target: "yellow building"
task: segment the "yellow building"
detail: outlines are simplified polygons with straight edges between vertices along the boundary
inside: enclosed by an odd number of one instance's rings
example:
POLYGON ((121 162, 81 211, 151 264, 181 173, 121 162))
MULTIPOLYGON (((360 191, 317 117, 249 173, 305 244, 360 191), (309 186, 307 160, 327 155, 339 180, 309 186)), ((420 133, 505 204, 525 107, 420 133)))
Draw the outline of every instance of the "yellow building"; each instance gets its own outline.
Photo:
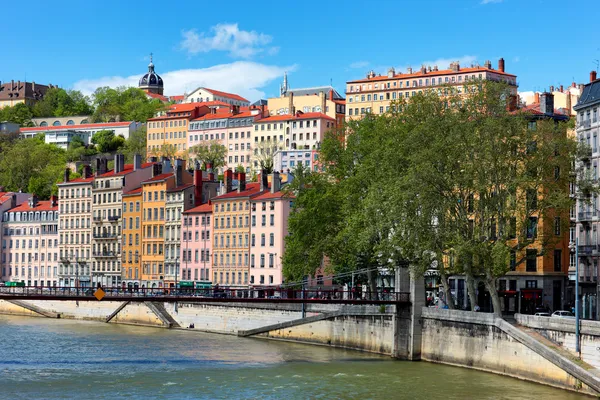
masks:
POLYGON ((137 288, 141 286, 140 283, 142 275, 141 265, 142 243, 142 213, 143 209, 142 194, 142 188, 139 187, 122 195, 123 207, 122 247, 123 251, 122 256, 122 282, 129 288, 137 288))
POLYGON ((407 99, 425 90, 443 90, 442 86, 447 85, 455 86, 457 91, 461 93, 465 84, 480 80, 502 81, 514 87, 514 95, 517 95, 517 86, 516 75, 506 73, 504 59, 500 58, 497 69, 493 69, 490 61, 486 61, 483 66, 462 67, 458 62, 451 63, 449 69, 441 70, 436 66, 423 66, 418 70, 408 69, 406 73, 396 72, 394 68, 390 68, 386 76, 376 75, 373 70, 367 74, 366 78, 347 82, 346 87, 346 119, 361 119, 367 114, 382 114, 389 111, 391 103, 402 98, 407 99))
POLYGON ((21 103, 32 106, 38 101, 42 99, 48 89, 54 87, 51 85, 41 85, 34 82, 24 82, 11 80, 13 81, 0 84, 0 108, 7 107, 11 107, 21 103))
POLYGON ((141 261, 142 265, 141 286, 147 288, 163 287, 164 283, 164 268, 165 256, 164 252, 165 222, 166 194, 167 190, 175 186, 176 182, 176 178, 170 169, 170 164, 166 163, 163 167, 161 173, 157 170, 152 178, 142 182, 142 250, 141 261))
POLYGON ((280 90, 280 97, 272 98, 267 100, 268 109, 271 116, 282 115, 287 114, 294 115, 299 111, 303 113, 322 113, 336 120, 337 125, 340 126, 344 121, 346 101, 332 86, 323 86, 310 88, 292 89, 288 88, 287 75, 285 75, 283 83, 280 90))

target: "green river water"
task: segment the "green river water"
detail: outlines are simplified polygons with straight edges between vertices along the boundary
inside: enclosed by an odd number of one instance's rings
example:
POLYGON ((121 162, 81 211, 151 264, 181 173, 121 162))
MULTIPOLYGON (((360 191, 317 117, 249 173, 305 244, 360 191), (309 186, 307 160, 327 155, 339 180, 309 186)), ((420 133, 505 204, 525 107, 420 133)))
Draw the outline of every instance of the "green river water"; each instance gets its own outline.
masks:
POLYGON ((0 316, 0 337, 3 344, 0 356, 0 399, 289 399, 461 399, 586 399, 590 398, 553 388, 477 371, 422 362, 405 362, 358 352, 284 342, 211 334, 90 322, 7 316, 0 316))

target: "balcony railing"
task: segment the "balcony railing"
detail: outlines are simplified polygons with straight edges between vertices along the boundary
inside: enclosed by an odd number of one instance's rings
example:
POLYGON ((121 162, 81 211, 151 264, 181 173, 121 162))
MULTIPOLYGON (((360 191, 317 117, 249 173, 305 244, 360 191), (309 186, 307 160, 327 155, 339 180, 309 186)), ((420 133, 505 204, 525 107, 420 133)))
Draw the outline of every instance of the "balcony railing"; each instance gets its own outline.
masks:
POLYGON ((114 216, 109 216, 108 219, 109 221, 114 222, 119 221, 117 220, 121 217, 117 216, 116 216, 112 215, 114 216))
POLYGON ((578 221, 589 221, 596 217, 596 213, 595 213, 591 211, 587 211, 585 212, 579 212, 578 215, 578 221))
POLYGON ((94 252, 93 255, 95 257, 116 257, 119 255, 115 252, 109 251, 105 252, 94 252))
POLYGON ((93 237, 95 239, 109 239, 116 238, 119 236, 116 234, 112 234, 104 233, 102 234, 94 234, 93 237))
POLYGON ((598 248, 597 245, 580 245, 578 249, 579 255, 591 255, 596 252, 598 248))

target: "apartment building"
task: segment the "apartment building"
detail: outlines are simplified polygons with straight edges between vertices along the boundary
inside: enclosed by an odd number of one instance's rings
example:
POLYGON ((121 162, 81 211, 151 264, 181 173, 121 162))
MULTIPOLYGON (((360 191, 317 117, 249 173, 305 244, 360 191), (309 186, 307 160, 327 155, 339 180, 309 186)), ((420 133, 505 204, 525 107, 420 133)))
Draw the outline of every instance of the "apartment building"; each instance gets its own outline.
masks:
POLYGON ((504 81, 514 89, 514 95, 517 95, 517 85, 516 75, 505 73, 505 62, 502 57, 498 62, 498 67, 494 70, 490 61, 486 61, 483 66, 473 65, 467 67, 461 66, 459 62, 451 63, 449 69, 442 70, 435 66, 422 66, 417 71, 410 68, 404 73, 398 72, 393 68, 389 69, 387 75, 377 75, 374 71, 370 71, 364 79, 348 81, 346 85, 346 120, 362 119, 366 114, 382 114, 389 111, 392 103, 402 98, 407 99, 425 90, 436 90, 442 95, 444 85, 450 85, 455 87, 458 93, 462 93, 464 85, 481 80, 504 81))
POLYGON ((107 160, 103 158, 96 160, 96 174, 92 190, 93 199, 92 206, 93 215, 92 226, 92 286, 96 287, 99 283, 103 286, 116 286, 121 284, 122 264, 122 194, 137 188, 142 181, 151 177, 153 162, 142 164, 140 155, 135 155, 133 164, 124 164, 124 155, 116 154, 114 161, 114 170, 107 171, 107 160))
MULTIPOLYGON (((31 195, 32 194, 26 193, 2 192, 0 194, 0 223, 4 224, 4 213, 28 200, 31 195)), ((8 264, 8 260, 5 255, 3 258, 0 258, 0 281, 11 281, 8 275, 9 271, 9 267, 13 266, 8 264)), ((2 249, 6 249, 9 244, 10 236, 9 238, 10 230, 6 230, 3 226, 0 230, 0 239, 2 243, 2 249)))
POLYGON ((122 194, 123 209, 123 218, 122 235, 123 239, 122 246, 123 250, 122 263, 122 282, 128 289, 138 289, 141 285, 142 270, 141 265, 142 241, 142 190, 141 186, 122 194))
MULTIPOLYGON (((597 306, 598 302, 598 271, 600 264, 600 243, 598 232, 600 228, 600 216, 598 196, 589 194, 587 198, 580 198, 576 206, 574 232, 571 233, 571 241, 577 240, 579 246, 578 251, 579 260, 574 259, 576 254, 572 254, 572 266, 569 272, 569 277, 572 284, 578 278, 582 294, 583 316, 587 317, 589 312, 590 316, 598 318, 597 306), (579 262, 579 277, 575 273, 575 264, 579 262), (591 312, 587 309, 591 307, 591 312)), ((596 71, 591 71, 590 76, 590 82, 584 85, 580 99, 573 109, 577 113, 576 120, 576 137, 579 142, 586 145, 587 151, 580 161, 584 167, 586 175, 596 182, 600 177, 598 170, 600 163, 600 151, 598 139, 600 132, 599 114, 600 110, 600 81, 597 77, 596 71)))
POLYGON ((210 285, 212 277, 211 270, 212 243, 211 228, 212 210, 213 206, 209 203, 208 202, 188 210, 183 213, 182 226, 181 256, 180 287, 187 287, 204 288, 210 285))
POLYGON ((0 108, 14 106, 20 103, 24 103, 25 105, 32 106, 38 101, 42 99, 47 91, 49 89, 55 87, 50 84, 46 85, 37 84, 34 82, 17 81, 11 80, 10 82, 0 83, 0 108))
POLYGON ((251 211, 250 279, 250 285, 259 286, 268 286, 279 285, 283 284, 282 259, 285 249, 285 238, 288 234, 288 220, 293 198, 281 191, 281 180, 278 172, 274 172, 271 177, 271 185, 269 189, 263 191, 250 199, 251 211))
POLYGON ((2 258, 3 262, 2 281, 23 282, 28 286, 53 287, 58 285, 59 252, 58 239, 58 213, 57 200, 54 196, 50 201, 39 201, 36 196, 32 195, 27 202, 23 202, 4 212, 2 217, 3 239, 2 258))
POLYGON ((58 184, 59 214, 59 257, 61 265, 59 269, 59 287, 91 287, 91 276, 92 210, 92 191, 94 178, 89 165, 84 165, 82 178, 70 179, 70 168, 65 169, 63 182, 58 184))
POLYGON ((250 105, 248 100, 236 94, 229 93, 204 87, 198 87, 185 96, 183 103, 221 102, 229 105, 241 107, 246 107, 250 105))

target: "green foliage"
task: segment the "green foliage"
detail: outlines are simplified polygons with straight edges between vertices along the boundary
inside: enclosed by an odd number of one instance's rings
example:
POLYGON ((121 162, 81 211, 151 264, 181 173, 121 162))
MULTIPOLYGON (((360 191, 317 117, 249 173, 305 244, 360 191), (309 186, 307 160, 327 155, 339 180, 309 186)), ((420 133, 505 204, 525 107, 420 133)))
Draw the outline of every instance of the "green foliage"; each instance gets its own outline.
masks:
POLYGON ((121 148, 125 145, 125 139, 121 136, 115 136, 114 131, 110 130, 102 130, 95 133, 92 137, 91 142, 96 145, 97 150, 102 153, 112 152, 117 150, 121 148))
POLYGON ((95 107, 95 111, 92 118, 94 122, 129 121, 135 121, 144 122, 149 118, 154 116, 156 112, 164 108, 164 105, 157 99, 149 99, 145 92, 140 89, 136 88, 119 87, 115 89, 107 87, 102 87, 97 89, 93 95, 93 103, 95 107))
POLYGON ((49 145, 44 143, 43 137, 35 137, 37 138, 18 140, 5 147, 0 155, 0 181, 7 190, 29 192, 37 194, 41 198, 48 198, 52 193, 56 193, 56 187, 54 183, 62 176, 66 160, 65 151, 54 145, 49 145))
POLYGON ((147 139, 146 127, 144 126, 135 131, 131 132, 129 138, 125 142, 124 146, 122 150, 126 158, 126 162, 133 163, 133 156, 137 154, 141 155, 143 160, 146 157, 147 139))
POLYGON ((206 164, 211 164, 214 171, 215 171, 227 164, 225 162, 227 151, 226 147, 217 141, 212 141, 205 144, 201 144, 194 146, 189 149, 189 153, 191 157, 202 162, 206 164))
POLYGON ((0 108, 0 121, 6 121, 15 123, 21 126, 26 127, 33 126, 31 120, 33 116, 31 109, 23 103, 19 103, 14 106, 10 107, 6 107, 0 108))
POLYGON ((93 146, 87 147, 79 136, 75 136, 71 141, 65 155, 68 162, 72 162, 80 160, 84 156, 89 156, 97 154, 98 152, 93 146))
POLYGON ((38 101, 32 108, 33 115, 36 117, 61 117, 81 115, 91 115, 94 111, 90 103, 90 99, 78 91, 66 91, 60 88, 49 88, 45 94, 42 100, 38 101))
POLYGON ((235 172, 241 173, 245 173, 246 170, 245 169, 242 165, 238 165, 235 169, 235 172))

